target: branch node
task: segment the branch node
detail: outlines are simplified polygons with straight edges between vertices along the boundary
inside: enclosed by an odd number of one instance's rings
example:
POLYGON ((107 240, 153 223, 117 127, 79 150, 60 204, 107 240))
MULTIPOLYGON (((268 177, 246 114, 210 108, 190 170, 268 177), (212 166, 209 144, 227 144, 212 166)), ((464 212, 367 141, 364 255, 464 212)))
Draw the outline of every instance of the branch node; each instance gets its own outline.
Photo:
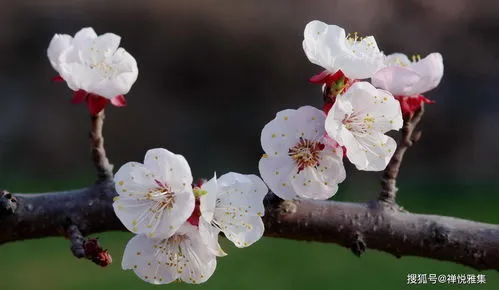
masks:
POLYGON ((358 257, 360 257, 365 251, 367 246, 361 233, 357 231, 358 232, 355 232, 353 236, 353 240, 350 246, 350 251, 351 249, 352 253, 358 257))
POLYGON ((280 203, 279 208, 281 214, 291 214, 295 213, 297 209, 297 204, 300 202, 297 200, 285 200, 280 203))
POLYGON ((13 215, 17 209, 18 203, 17 198, 12 194, 6 190, 0 190, 0 218, 11 215, 13 215))

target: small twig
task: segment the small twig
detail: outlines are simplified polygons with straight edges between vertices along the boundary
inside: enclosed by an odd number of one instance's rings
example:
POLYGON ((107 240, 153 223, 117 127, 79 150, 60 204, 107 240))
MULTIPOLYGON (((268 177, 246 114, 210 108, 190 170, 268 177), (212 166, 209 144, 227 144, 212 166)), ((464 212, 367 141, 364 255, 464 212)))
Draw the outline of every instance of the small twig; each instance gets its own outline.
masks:
POLYGON ((92 159, 97 172, 98 181, 112 180, 113 174, 113 166, 108 160, 104 146, 104 140, 103 136, 102 131, 105 115, 103 110, 94 116, 91 116, 91 125, 92 123, 90 134, 92 155, 92 159))
POLYGON ((82 258, 85 257, 85 253, 84 244, 87 240, 85 239, 76 225, 70 225, 67 230, 68 238, 70 239, 71 243, 71 250, 74 256, 78 258, 82 258))
POLYGON ((67 230, 68 237, 71 242, 71 250, 74 256, 78 258, 85 258, 89 260, 102 267, 105 267, 113 262, 111 256, 107 250, 102 249, 97 238, 84 238, 81 232, 76 225, 70 225, 67 230))
POLYGON ((401 137, 397 145, 397 148, 389 163, 384 171, 381 181, 382 185, 382 190, 378 199, 379 201, 384 202, 390 205, 396 205, 396 194, 398 190, 396 186, 396 181, 404 155, 407 149, 417 142, 421 136, 421 131, 414 131, 420 121, 424 112, 424 104, 422 103, 420 108, 413 114, 407 116, 404 120, 404 125, 401 131, 401 137))

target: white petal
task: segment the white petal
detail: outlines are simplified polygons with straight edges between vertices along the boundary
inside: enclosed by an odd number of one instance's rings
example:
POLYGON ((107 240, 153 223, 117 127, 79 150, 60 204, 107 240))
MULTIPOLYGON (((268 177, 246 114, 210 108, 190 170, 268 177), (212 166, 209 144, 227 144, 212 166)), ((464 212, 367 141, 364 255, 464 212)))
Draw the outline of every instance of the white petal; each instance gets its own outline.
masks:
POLYGON ((341 131, 342 139, 345 143, 347 158, 354 164, 355 164, 358 170, 371 171, 380 171, 385 169, 393 154, 396 148, 396 142, 390 137, 380 133, 376 133, 364 138, 355 138, 353 134, 345 128, 341 131))
POLYGON ((215 209, 218 192, 218 187, 217 180, 216 175, 210 180, 202 185, 201 189, 207 192, 200 197, 200 211, 202 216, 207 222, 211 222, 213 218, 213 214, 215 209))
POLYGON ((264 230, 264 226, 263 222, 261 218, 257 216, 247 216, 246 218, 235 221, 229 221, 229 219, 225 219, 221 225, 224 228, 223 231, 226 237, 235 244, 239 248, 247 247, 251 245, 257 241, 263 236, 264 230))
POLYGON ((289 156, 281 157, 273 158, 275 157, 265 157, 265 156, 260 159, 259 164, 259 171, 261 176, 271 190, 278 196, 282 199, 287 200, 295 198, 296 194, 290 183, 290 178, 292 178, 292 172, 296 172, 297 168, 294 162, 289 156))
POLYGON ((59 69, 59 58, 62 52, 66 49, 70 47, 73 38, 69 35, 63 34, 55 34, 51 41, 47 50, 47 54, 51 64, 56 71, 60 70, 59 69))
POLYGON ((225 208, 232 207, 238 212, 238 216, 246 216, 250 215, 263 216, 264 212, 263 200, 268 191, 268 189, 264 182, 256 175, 247 175, 231 172, 221 176, 218 180, 218 185, 217 208, 225 208))
POLYGON ((338 191, 338 184, 345 180, 346 174, 343 164, 342 157, 340 154, 343 154, 341 148, 336 149, 332 148, 327 148, 321 152, 319 164, 316 168, 312 167, 308 167, 296 174, 296 178, 291 180, 292 185, 298 195, 304 198, 317 199, 323 200, 332 197, 338 191))
POLYGON ((202 239, 211 253, 217 256, 225 256, 227 255, 223 250, 218 242, 219 234, 221 230, 213 226, 206 220, 201 215, 199 222, 199 232, 202 239))
POLYGON ((113 207, 116 215, 120 220, 125 227, 130 231, 134 233, 145 234, 151 231, 148 225, 150 224, 151 216, 150 210, 154 203, 153 201, 147 200, 140 200, 136 198, 122 197, 117 197, 113 203, 113 207))
POLYGON ((344 30, 336 26, 330 29, 333 31, 329 33, 329 26, 322 22, 315 20, 308 23, 305 28, 304 33, 303 48, 306 55, 309 60, 313 63, 323 67, 327 69, 334 69, 334 64, 335 58, 331 53, 329 48, 324 44, 325 38, 333 36, 332 39, 335 39, 335 35, 337 41, 344 41, 344 30), (343 31, 343 39, 341 36, 341 31, 343 31))
POLYGON ((143 164, 155 174, 155 178, 167 184, 173 192, 190 191, 192 185, 193 179, 190 168, 186 160, 182 155, 176 154, 162 148, 147 150, 143 164))
POLYGON ((147 168, 142 164, 135 162, 129 162, 120 167, 120 169, 115 173, 114 179, 116 190, 119 195, 124 196, 144 197, 149 190, 152 188, 158 187, 154 180, 154 175, 152 171, 147 168))
MULTIPOLYGON (((202 283, 208 280, 214 272, 216 267, 216 256, 211 253, 206 247, 196 227, 189 225, 187 225, 182 228, 189 227, 188 232, 184 233, 189 237, 179 244, 179 248, 183 257, 180 256, 178 259, 179 260, 178 265, 182 265, 183 269, 181 271, 180 278, 187 283, 197 284, 202 283)), ((173 246, 172 249, 176 249, 173 246)))
MULTIPOLYGON (((298 108, 292 120, 294 124, 296 135, 299 139, 301 137, 308 140, 317 141, 322 139, 325 133, 324 124, 326 116, 324 112, 314 107, 310 106, 305 106, 298 108)), ((293 146, 297 144, 295 143, 293 146)))
POLYGON ((261 137, 261 144, 264 151, 270 156, 287 156, 289 148, 295 145, 298 139, 296 132, 295 124, 292 120, 296 112, 296 110, 287 109, 279 112, 276 114, 276 118, 266 124, 262 130, 261 137))
POLYGON ((97 35, 93 29, 94 28, 88 27, 87 28, 83 28, 75 34, 73 41, 73 45, 77 47, 79 47, 90 40, 97 38, 97 35))
POLYGON ((167 284, 172 282, 179 278, 179 274, 172 271, 168 271, 164 263, 162 255, 158 255, 160 251, 158 247, 163 245, 163 240, 149 239, 144 235, 135 235, 128 243, 125 249, 122 262, 122 268, 125 270, 133 270, 138 277, 147 282, 153 284, 167 284))

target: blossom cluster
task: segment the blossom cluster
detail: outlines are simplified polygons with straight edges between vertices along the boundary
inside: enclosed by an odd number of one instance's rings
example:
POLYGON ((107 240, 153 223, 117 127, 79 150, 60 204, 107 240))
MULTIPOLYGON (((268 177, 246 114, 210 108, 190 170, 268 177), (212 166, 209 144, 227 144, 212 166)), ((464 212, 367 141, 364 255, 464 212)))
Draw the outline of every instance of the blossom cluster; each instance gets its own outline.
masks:
POLYGON ((126 247, 122 263, 123 269, 132 269, 141 279, 154 284, 165 284, 178 280, 195 284, 205 282, 215 272, 217 256, 227 255, 219 245, 218 238, 220 231, 239 248, 247 247, 261 238, 265 229, 261 217, 264 213, 263 200, 269 189, 257 175, 247 175, 231 172, 202 183, 194 184, 190 168, 184 157, 161 148, 148 150, 143 163, 130 162, 123 165, 116 173, 114 179, 118 195, 114 200, 113 206, 118 217, 128 230, 138 235, 131 239, 126 247))
MULTIPOLYGON (((136 234, 127 244, 122 262, 123 269, 132 269, 141 279, 154 284, 166 284, 177 280, 195 284, 204 282, 215 272, 217 257, 226 256, 218 241, 220 232, 239 248, 247 247, 260 239, 265 231, 262 217, 264 213, 263 199, 269 188, 282 199, 306 198, 315 199, 328 199, 336 193, 339 185, 347 177, 343 162, 344 156, 360 170, 379 171, 385 168, 396 150, 396 141, 387 132, 400 129, 424 103, 433 103, 422 94, 436 87, 443 76, 442 55, 433 53, 422 59, 417 56, 411 60, 401 52, 386 56, 378 47, 374 36, 360 37, 355 33, 347 36, 343 28, 314 20, 305 26, 303 48, 308 59, 325 70, 312 77, 310 82, 322 84, 325 104, 322 110, 309 106, 279 111, 273 120, 266 124, 261 133, 261 144, 265 153, 258 163, 261 177, 231 172, 194 185, 189 165, 184 157, 161 148, 148 150, 143 163, 128 162, 117 171, 114 178, 117 195, 113 204, 116 215, 128 230, 136 234)), ((117 34, 109 33, 98 36, 92 28, 83 28, 73 36, 57 33, 51 40, 47 52, 51 65, 60 74, 53 80, 64 81, 73 92, 73 103, 86 102, 91 115, 97 115, 109 103, 118 107, 126 105, 124 94, 128 93, 138 76, 137 64, 133 56, 119 46, 121 39, 117 34)))
POLYGON ((312 77, 310 82, 322 84, 325 103, 322 111, 310 106, 304 106, 295 110, 287 109, 277 113, 275 118, 264 127, 261 134, 261 144, 265 153, 259 162, 259 169, 262 177, 273 192, 283 199, 292 199, 297 197, 317 199, 326 199, 331 197, 338 191, 338 186, 346 177, 343 161, 344 156, 360 170, 371 171, 380 171, 385 169, 393 155, 397 146, 395 140, 385 133, 401 128, 405 119, 409 119, 421 107, 422 103, 433 103, 422 94, 436 87, 443 76, 443 65, 442 56, 438 53, 432 53, 422 59, 418 56, 414 56, 411 62, 403 53, 395 53, 387 56, 379 49, 374 36, 361 37, 356 33, 347 35, 343 28, 315 20, 307 24, 304 32, 303 49, 309 61, 322 67, 324 71, 312 77), (371 78, 371 83, 365 80, 371 78))

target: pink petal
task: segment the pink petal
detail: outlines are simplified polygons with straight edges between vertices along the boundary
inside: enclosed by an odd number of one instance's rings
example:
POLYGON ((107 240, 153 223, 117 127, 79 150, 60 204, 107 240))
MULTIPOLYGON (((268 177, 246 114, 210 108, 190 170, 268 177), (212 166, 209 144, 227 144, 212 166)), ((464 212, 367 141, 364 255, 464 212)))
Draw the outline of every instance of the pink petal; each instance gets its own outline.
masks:
POLYGON ((90 114, 94 116, 104 109, 107 104, 108 104, 109 100, 100 96, 89 94, 87 100, 87 104, 90 114))
POLYGON ((127 105, 126 99, 125 99, 124 95, 119 95, 115 97, 114 97, 110 100, 111 104, 117 107, 123 107, 127 105))
POLYGON ((73 104, 77 104, 83 102, 86 98, 88 94, 85 90, 78 90, 73 93, 73 97, 71 101, 73 104))

